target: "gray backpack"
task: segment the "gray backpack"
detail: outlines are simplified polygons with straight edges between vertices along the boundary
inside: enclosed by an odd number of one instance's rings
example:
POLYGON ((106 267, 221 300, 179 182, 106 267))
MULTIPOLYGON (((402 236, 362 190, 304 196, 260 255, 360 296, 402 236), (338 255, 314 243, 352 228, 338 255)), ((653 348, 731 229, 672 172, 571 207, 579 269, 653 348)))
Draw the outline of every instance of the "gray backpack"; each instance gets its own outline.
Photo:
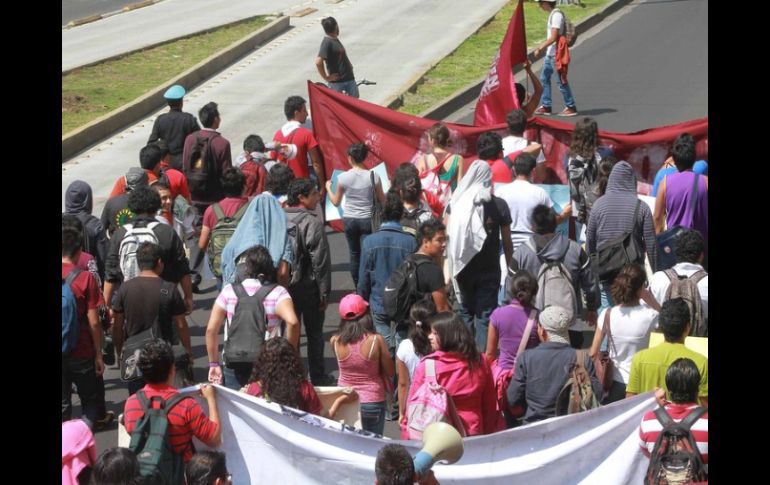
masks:
POLYGON ((136 277, 140 272, 136 258, 136 252, 140 244, 144 242, 150 242, 158 245, 158 239, 154 232, 154 228, 161 223, 157 222, 149 222, 146 226, 138 227, 134 224, 125 224, 123 227, 127 230, 119 245, 119 264, 124 282, 136 277))
POLYGON ((265 339, 267 328, 267 320, 263 303, 268 294, 278 285, 276 283, 264 285, 252 296, 248 295, 240 282, 232 285, 234 291, 238 299, 230 324, 227 328, 227 336, 224 346, 224 359, 227 364, 236 363, 253 363, 261 352, 265 339))
MULTIPOLYGON (((538 287, 538 292, 535 298, 534 306, 542 311, 549 306, 558 306, 563 308, 569 312, 571 316, 570 321, 574 321, 578 312, 578 298, 574 287, 571 273, 563 263, 564 254, 560 260, 554 261, 545 261, 538 255, 541 265, 536 276, 538 287)), ((537 251, 532 240, 528 239, 525 244, 537 255, 537 251)))
POLYGON ((663 272, 670 279, 670 284, 666 292, 664 302, 674 298, 683 298, 687 303, 690 310, 692 324, 689 336, 708 337, 708 328, 707 319, 703 316, 702 301, 697 285, 700 280, 708 275, 704 270, 699 270, 688 277, 686 276, 677 274, 673 269, 668 269, 663 272))

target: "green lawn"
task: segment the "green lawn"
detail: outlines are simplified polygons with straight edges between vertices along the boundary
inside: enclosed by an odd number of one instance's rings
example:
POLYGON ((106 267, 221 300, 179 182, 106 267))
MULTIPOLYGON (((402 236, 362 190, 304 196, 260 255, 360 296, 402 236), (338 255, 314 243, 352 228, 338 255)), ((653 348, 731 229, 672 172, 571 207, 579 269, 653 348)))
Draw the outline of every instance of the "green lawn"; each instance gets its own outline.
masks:
MULTIPOLYGON (((484 77, 489 69, 492 60, 503 39, 518 0, 512 0, 495 16, 494 20, 464 41, 454 52, 442 60, 425 75, 424 82, 418 86, 414 93, 407 93, 404 98, 404 104, 397 110, 411 114, 419 114, 467 85, 484 77)), ((545 39, 546 12, 542 10, 537 2, 526 1, 524 7, 527 45, 529 51, 545 39)), ((559 7, 575 25, 586 17, 598 11, 608 4, 611 0, 582 0, 585 8, 571 5, 559 7)))
POLYGON ((211 32, 190 37, 91 66, 78 69, 62 76, 62 135, 67 133, 143 95, 153 88, 181 73, 213 54, 261 28, 270 22, 263 17, 258 17, 240 23, 224 27, 211 32))

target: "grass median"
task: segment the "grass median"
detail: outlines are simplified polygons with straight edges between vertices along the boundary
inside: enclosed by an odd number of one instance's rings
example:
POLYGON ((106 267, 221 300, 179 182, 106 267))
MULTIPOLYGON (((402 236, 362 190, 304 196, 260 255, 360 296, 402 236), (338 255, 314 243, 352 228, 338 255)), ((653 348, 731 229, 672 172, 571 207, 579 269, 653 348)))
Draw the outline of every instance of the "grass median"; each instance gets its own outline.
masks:
POLYGON ((226 26, 207 33, 195 35, 95 65, 74 70, 62 77, 62 135, 82 126, 141 96, 160 84, 180 74, 208 57, 268 24, 271 20, 261 16, 238 23, 226 26))
MULTIPOLYGON (((451 54, 442 60, 424 76, 424 82, 417 86, 416 92, 409 92, 404 97, 404 104, 397 110, 411 114, 419 114, 471 83, 479 80, 485 76, 506 32, 518 0, 511 0, 501 9, 492 21, 467 39, 451 54)), ((541 9, 538 3, 526 1, 524 5, 524 13, 528 51, 545 40, 547 13, 541 9)), ((574 24, 605 7, 612 0, 581 0, 584 7, 569 5, 558 6, 574 24)))

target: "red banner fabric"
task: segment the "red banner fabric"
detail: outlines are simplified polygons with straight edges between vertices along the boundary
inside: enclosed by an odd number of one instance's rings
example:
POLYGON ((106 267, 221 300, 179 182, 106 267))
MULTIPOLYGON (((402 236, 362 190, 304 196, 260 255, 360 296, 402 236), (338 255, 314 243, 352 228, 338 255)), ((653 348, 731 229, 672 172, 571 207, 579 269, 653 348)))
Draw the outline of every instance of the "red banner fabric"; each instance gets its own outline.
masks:
POLYGON ((474 121, 474 126, 487 126, 505 122, 507 114, 512 110, 520 107, 516 92, 513 71, 514 66, 526 60, 526 37, 524 21, 523 2, 519 0, 512 17, 505 35, 491 66, 483 86, 475 108, 474 121))
MULTIPOLYGON (((402 113, 336 92, 308 81, 308 88, 314 132, 324 156, 326 178, 330 178, 334 169, 346 170, 350 168, 347 162, 347 149, 351 143, 364 142, 371 151, 365 163, 370 168, 384 160, 389 177, 402 162, 415 162, 429 150, 427 131, 436 121, 402 113)), ((697 158, 708 160, 708 118, 702 118, 673 125, 649 129, 629 134, 599 131, 600 144, 612 148, 616 157, 629 162, 636 172, 640 194, 648 194, 657 171, 669 155, 673 140, 684 131, 690 133, 697 141, 697 158)), ((567 184, 567 178, 564 168, 564 159, 569 150, 573 125, 565 122, 536 117, 529 120, 526 137, 543 145, 547 168, 545 180, 535 180, 541 183, 567 184)), ((484 127, 445 123, 451 134, 451 150, 466 158, 465 169, 476 159, 476 144, 478 136, 485 131, 497 131, 503 136, 507 135, 507 126, 503 123, 484 127)))

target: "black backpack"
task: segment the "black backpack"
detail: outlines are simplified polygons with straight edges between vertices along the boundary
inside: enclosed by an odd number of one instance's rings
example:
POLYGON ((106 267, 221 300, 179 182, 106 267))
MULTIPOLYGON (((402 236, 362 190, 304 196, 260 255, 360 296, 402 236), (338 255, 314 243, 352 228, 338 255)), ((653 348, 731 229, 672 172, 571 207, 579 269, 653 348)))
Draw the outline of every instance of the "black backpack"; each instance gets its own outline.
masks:
POLYGON ((170 442, 170 428, 168 420, 168 415, 172 408, 182 400, 188 397, 176 394, 167 401, 156 395, 148 400, 144 390, 138 390, 136 396, 142 406, 144 413, 131 434, 129 449, 135 453, 140 467, 140 472, 143 477, 152 477, 147 483, 170 485, 184 484, 184 465, 183 456, 175 452, 170 442), (157 409, 152 407, 152 401, 158 401, 161 406, 157 409))
POLYGON ((187 179, 189 189, 193 200, 197 200, 222 199, 223 193, 221 187, 219 168, 216 163, 215 156, 212 146, 212 140, 221 135, 215 132, 210 136, 204 136, 199 133, 195 137, 195 142, 191 151, 184 163, 184 174, 187 179))
POLYGON ((261 352, 265 339, 267 328, 267 320, 263 304, 264 299, 277 285, 276 283, 264 285, 252 296, 248 295, 240 282, 232 285, 234 291, 238 299, 227 333, 228 337, 224 345, 224 356, 226 364, 237 363, 253 363, 261 352))
POLYGON ((389 319, 397 324, 401 323, 408 318, 410 309, 412 304, 425 295, 418 291, 417 268, 423 264, 431 262, 422 258, 417 260, 414 254, 409 254, 397 269, 391 274, 386 283, 383 295, 383 304, 385 312, 389 319))
POLYGON ((293 260, 291 265, 289 285, 291 287, 298 284, 308 272, 308 270, 312 265, 309 252, 306 247, 304 235, 299 223, 307 217, 311 217, 309 213, 303 211, 297 214, 294 220, 288 220, 287 225, 287 233, 293 252, 293 260))
POLYGON ((586 161, 581 159, 569 157, 568 166, 568 171, 570 195, 571 200, 575 202, 572 212, 577 214, 577 221, 582 224, 586 224, 588 217, 591 208, 587 199, 587 194, 592 191, 595 182, 598 174, 598 161, 595 156, 586 161))
POLYGON ((428 211, 420 207, 418 207, 413 210, 409 211, 405 209, 402 217, 399 222, 402 226, 403 232, 410 234, 417 238, 417 232, 421 224, 419 221, 420 216, 428 211))
POLYGON ((613 280, 624 266, 629 263, 636 263, 643 264, 645 254, 643 250, 639 245, 635 236, 636 223, 638 216, 641 201, 637 200, 635 211, 633 217, 633 226, 631 231, 625 233, 618 237, 607 242, 595 252, 589 256, 595 269, 595 273, 602 282, 613 281, 613 280))
POLYGON ((708 466, 704 464, 691 430, 692 425, 707 411, 702 407, 697 407, 678 423, 673 420, 665 409, 661 407, 654 411, 656 417, 663 427, 656 441, 650 457, 650 462, 644 482, 645 485, 673 484, 699 482, 708 482, 708 466))

